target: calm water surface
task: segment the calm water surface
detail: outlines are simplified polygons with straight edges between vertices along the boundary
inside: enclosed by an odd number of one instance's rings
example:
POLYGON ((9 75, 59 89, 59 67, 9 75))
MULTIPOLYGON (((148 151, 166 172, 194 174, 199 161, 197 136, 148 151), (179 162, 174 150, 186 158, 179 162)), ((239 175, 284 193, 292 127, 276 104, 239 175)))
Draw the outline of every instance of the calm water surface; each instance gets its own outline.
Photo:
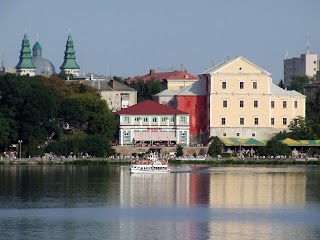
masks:
POLYGON ((0 239, 140 239, 179 239, 183 240, 198 239, 320 239, 320 167, 218 167, 176 166, 171 174, 147 175, 129 175, 129 167, 95 166, 0 166, 0 239))

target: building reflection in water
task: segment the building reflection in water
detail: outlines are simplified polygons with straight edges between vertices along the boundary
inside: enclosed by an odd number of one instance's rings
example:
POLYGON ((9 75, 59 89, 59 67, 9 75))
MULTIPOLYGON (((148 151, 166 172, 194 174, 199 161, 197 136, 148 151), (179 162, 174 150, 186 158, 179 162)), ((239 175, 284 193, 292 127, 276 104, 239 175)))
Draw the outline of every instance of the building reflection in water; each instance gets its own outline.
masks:
MULTIPOLYGON (((121 172, 120 195, 120 206, 134 208, 159 208, 163 207, 186 208, 207 208, 210 215, 210 210, 235 211, 234 215, 229 213, 228 217, 222 218, 222 221, 215 220, 215 216, 209 216, 208 222, 190 221, 176 221, 172 222, 165 227, 166 231, 177 232, 184 232, 184 235, 176 236, 176 239, 183 239, 187 236, 191 236, 197 238, 200 232, 205 235, 207 240, 219 236, 225 239, 238 239, 239 235, 246 236, 258 236, 267 238, 274 235, 280 237, 282 229, 275 227, 270 219, 264 221, 263 211, 268 211, 268 209, 281 209, 290 207, 303 206, 306 200, 306 172, 297 172, 294 170, 286 168, 227 168, 203 169, 196 168, 186 172, 170 174, 146 175, 131 175, 124 171, 121 172), (262 212, 261 217, 255 222, 254 218, 246 219, 246 209, 253 211, 256 209, 262 212)), ((303 229, 300 233, 298 228, 293 227, 290 231, 295 237, 306 234, 303 229)), ((290 225, 285 227, 289 229, 290 225)))

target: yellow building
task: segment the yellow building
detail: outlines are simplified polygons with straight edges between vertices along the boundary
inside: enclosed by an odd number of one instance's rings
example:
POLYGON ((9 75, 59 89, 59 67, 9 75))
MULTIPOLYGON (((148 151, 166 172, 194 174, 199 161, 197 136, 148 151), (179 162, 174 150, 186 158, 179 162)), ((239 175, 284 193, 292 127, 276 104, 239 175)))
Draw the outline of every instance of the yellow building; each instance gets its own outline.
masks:
POLYGON ((280 131, 287 130, 291 120, 296 117, 300 116, 305 117, 305 96, 295 91, 288 91, 283 89, 272 83, 271 74, 242 57, 238 57, 226 60, 210 68, 200 75, 200 79, 206 81, 208 107, 207 118, 207 132, 208 136, 248 138, 266 139, 270 139, 272 135, 280 131))

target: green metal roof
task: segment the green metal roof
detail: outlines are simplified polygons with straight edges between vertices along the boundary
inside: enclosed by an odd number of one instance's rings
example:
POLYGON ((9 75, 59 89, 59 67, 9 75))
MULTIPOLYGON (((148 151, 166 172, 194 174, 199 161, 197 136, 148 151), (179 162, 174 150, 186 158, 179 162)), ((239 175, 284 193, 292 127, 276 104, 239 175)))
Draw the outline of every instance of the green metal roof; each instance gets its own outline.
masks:
POLYGON ((33 63, 32 64, 32 59, 30 47, 29 41, 26 32, 22 41, 22 47, 20 53, 20 58, 19 62, 16 67, 16 69, 35 69, 35 67, 33 63))
POLYGON ((68 39, 66 44, 66 48, 65 52, 64 61, 60 68, 61 70, 68 69, 80 69, 79 65, 77 64, 75 58, 76 60, 75 54, 74 47, 71 35, 69 33, 68 39))

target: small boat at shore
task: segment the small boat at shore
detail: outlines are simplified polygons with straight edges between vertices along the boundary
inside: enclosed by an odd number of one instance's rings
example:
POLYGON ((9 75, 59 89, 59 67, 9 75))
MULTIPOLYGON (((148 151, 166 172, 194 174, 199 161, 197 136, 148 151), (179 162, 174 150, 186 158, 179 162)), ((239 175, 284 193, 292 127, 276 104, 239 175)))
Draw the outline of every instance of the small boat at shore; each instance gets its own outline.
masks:
POLYGON ((134 160, 131 162, 130 171, 131 174, 136 173, 148 174, 159 173, 170 173, 170 166, 167 160, 161 159, 159 159, 157 154, 153 153, 146 155, 145 159, 139 160, 134 160))

